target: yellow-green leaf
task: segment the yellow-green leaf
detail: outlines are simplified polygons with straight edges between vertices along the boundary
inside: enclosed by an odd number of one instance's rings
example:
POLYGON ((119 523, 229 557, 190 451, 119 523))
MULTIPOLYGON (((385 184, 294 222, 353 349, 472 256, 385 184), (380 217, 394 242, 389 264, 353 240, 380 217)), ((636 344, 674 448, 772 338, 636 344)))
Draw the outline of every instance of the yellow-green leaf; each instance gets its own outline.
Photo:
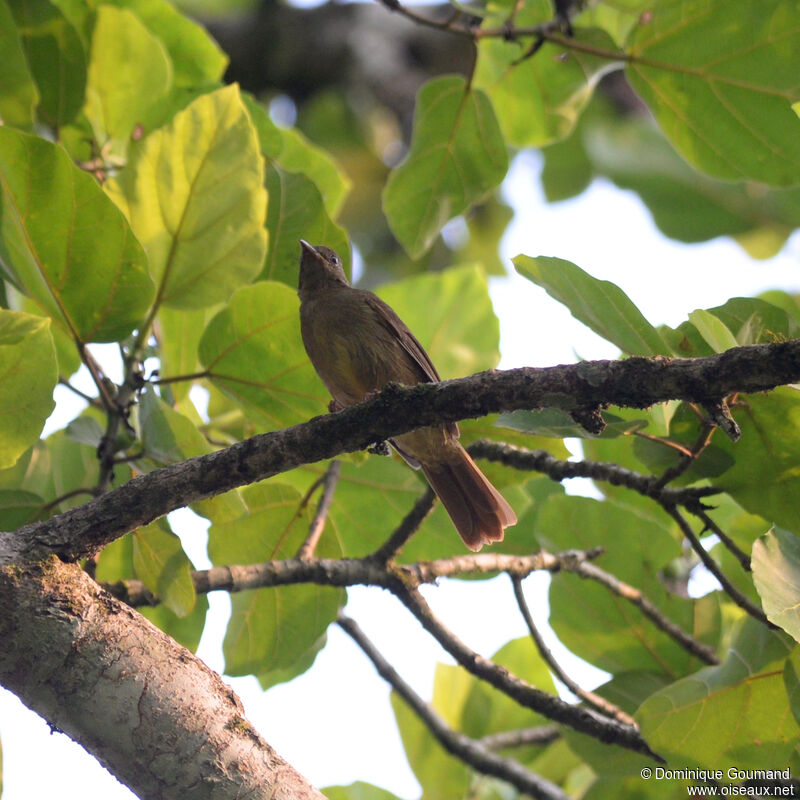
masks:
POLYGON ((412 258, 418 258, 431 247, 444 224, 484 196, 502 181, 508 166, 506 148, 490 101, 481 90, 471 89, 461 76, 446 76, 429 81, 418 95, 411 148, 407 159, 391 173, 383 194, 383 207, 392 231, 412 258))
POLYGON ((266 191, 263 184, 263 163, 255 130, 243 103, 237 86, 233 85, 199 97, 174 117, 171 123, 150 134, 117 180, 107 182, 108 192, 126 213, 149 258, 151 274, 157 286, 157 304, 181 308, 199 308, 222 302, 238 287, 249 282, 260 272, 266 251, 266 191))

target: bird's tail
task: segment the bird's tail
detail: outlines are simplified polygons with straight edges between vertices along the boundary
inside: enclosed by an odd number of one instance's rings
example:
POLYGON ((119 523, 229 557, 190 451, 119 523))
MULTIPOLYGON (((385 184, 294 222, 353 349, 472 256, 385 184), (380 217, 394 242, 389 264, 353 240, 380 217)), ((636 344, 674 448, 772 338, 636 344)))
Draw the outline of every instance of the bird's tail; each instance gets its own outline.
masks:
POLYGON ((441 500, 459 534, 468 548, 476 552, 485 544, 504 540, 504 528, 516 524, 517 518, 512 508, 484 475, 466 451, 458 444, 458 451, 448 459, 447 463, 440 462, 433 465, 422 463, 422 469, 429 483, 441 500))

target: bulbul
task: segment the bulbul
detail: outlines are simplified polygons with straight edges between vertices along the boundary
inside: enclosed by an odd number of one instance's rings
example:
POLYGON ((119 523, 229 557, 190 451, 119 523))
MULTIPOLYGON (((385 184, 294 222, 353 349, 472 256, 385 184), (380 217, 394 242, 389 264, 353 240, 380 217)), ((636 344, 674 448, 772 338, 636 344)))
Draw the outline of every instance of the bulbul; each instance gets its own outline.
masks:
MULTIPOLYGON (((349 286, 338 255, 328 247, 311 245, 301 239, 299 286, 301 332, 305 348, 316 371, 339 407, 346 407, 358 403, 390 382, 412 385, 422 382, 437 382, 440 378, 426 351, 392 308, 371 292, 349 286)), ((477 552, 484 544, 503 540, 505 527, 516 524, 517 518, 511 507, 483 474, 458 441, 459 431, 455 423, 422 428, 397 437, 390 442, 408 464, 422 471, 440 499, 467 547, 477 552)))

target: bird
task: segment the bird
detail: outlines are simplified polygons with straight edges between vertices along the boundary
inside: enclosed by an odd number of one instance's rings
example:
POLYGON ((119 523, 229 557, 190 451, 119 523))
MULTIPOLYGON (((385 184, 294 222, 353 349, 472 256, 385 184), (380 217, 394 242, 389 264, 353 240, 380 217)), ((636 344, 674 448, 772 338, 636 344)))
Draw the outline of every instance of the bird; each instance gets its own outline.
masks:
MULTIPOLYGON (((301 252, 298 288, 302 340, 311 363, 333 398, 333 408, 344 408, 360 402, 378 392, 390 382, 408 385, 442 380, 430 358, 418 340, 391 307, 370 291, 352 287, 346 278, 340 258, 331 248, 300 240, 301 252)), ((458 426, 453 422, 418 429, 391 439, 390 444, 412 468, 421 469, 430 485, 443 504, 465 545, 472 551, 478 551, 485 544, 503 541, 505 528, 516 524, 517 518, 510 505, 484 475, 460 443, 458 426)))

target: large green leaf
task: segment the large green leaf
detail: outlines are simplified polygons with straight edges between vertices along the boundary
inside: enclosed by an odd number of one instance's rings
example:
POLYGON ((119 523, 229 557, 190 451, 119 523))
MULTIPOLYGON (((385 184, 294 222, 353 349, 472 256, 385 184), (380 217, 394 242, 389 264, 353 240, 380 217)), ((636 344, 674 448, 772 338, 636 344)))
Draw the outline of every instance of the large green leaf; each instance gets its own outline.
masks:
POLYGON ((793 636, 796 640, 800 641, 800 538, 780 529, 774 529, 757 540, 753 546, 752 565, 754 582, 761 598, 764 610, 770 621, 781 627, 793 636))
POLYGON ((10 0, 10 8, 18 27, 28 67, 37 85, 40 101, 38 111, 43 121, 57 130, 73 119, 83 104, 86 79, 86 64, 84 50, 78 33, 56 5, 46 0, 10 0))
MULTIPOLYGON (((715 643, 717 619, 702 606, 704 601, 691 601, 667 594, 658 577, 659 571, 680 554, 680 548, 661 518, 645 515, 607 500, 602 502, 580 497, 557 496, 550 498, 536 519, 536 537, 548 550, 585 549, 600 545, 606 551, 596 562, 598 566, 641 591, 661 612, 691 634, 715 643)), ((683 675, 697 666, 697 661, 672 639, 652 624, 633 604, 594 581, 584 580, 568 573, 553 576, 550 592, 551 625, 565 645, 581 657, 610 672, 647 670, 673 678, 683 675)))
POLYGON ((724 179, 752 179, 778 185, 790 185, 800 181, 800 122, 790 108, 800 97, 796 76, 800 71, 800 10, 795 3, 773 0, 663 0, 641 19, 629 43, 628 79, 650 107, 663 131, 681 154, 700 170, 724 179))
POLYGON ((38 92, 27 65, 19 33, 13 16, 6 0, 0 0, 0 53, 4 54, 0 62, 0 118, 5 124, 31 130, 33 122, 33 114, 39 98, 38 92))
POLYGON ((62 148, 43 139, 0 127, 0 263, 9 279, 27 294, 48 314, 67 329, 73 338, 81 342, 115 341, 125 337, 142 319, 152 297, 153 285, 146 271, 145 255, 122 214, 105 195, 92 176, 76 167, 62 148))
POLYGON ((263 163, 254 127, 235 85, 199 97, 172 119, 171 123, 149 135, 117 180, 107 182, 107 190, 129 217, 133 229, 147 251, 151 273, 157 285, 157 304, 180 308, 200 308, 224 301, 236 288, 251 281, 260 271, 266 251, 266 192, 263 185, 263 163))
POLYGON ((179 86, 191 86, 221 80, 228 59, 219 46, 201 26, 178 11, 165 0, 106 0, 109 4, 132 10, 149 30, 163 42, 173 62, 175 83, 179 86))
MULTIPOLYGON (((257 674, 265 686, 274 683, 271 675, 285 681, 303 671, 323 644, 326 629, 335 619, 344 597, 343 590, 311 585, 300 585, 244 591, 232 595, 232 613, 223 644, 227 675, 257 674)), ((265 482, 242 490, 247 510, 240 518, 226 523, 213 523, 209 531, 209 556, 215 564, 250 564, 294 556, 308 533, 309 510, 301 511, 299 492, 286 485, 265 482)), ((322 537, 316 553, 322 557, 338 557, 341 552, 332 537, 322 537)))
POLYGON ((616 345, 624 352, 631 355, 670 355, 671 351, 658 332, 646 319, 620 288, 611 282, 596 279, 572 263, 559 258, 540 256, 535 258, 519 254, 513 261, 518 272, 547 291, 552 297, 565 305, 575 317, 601 336, 616 345))
MULTIPOLYGON (((196 651, 205 626, 206 614, 208 610, 208 600, 205 595, 195 596, 193 611, 180 617, 163 603, 153 607, 142 607, 138 609, 140 613, 191 651, 196 651)), ((135 565, 135 553, 134 534, 119 538, 103 549, 98 558, 95 576, 98 581, 112 583, 122 580, 128 580, 138 578, 135 565)))
POLYGON ((486 276, 482 270, 473 266, 466 266, 439 273, 416 276, 384 286, 377 292, 396 312, 422 343, 443 379, 463 376, 495 367, 499 359, 499 323, 492 306, 486 276))
POLYGON ((760 184, 733 184, 701 175, 678 156, 661 133, 651 122, 633 121, 622 124, 617 120, 592 126, 585 137, 586 148, 594 171, 610 178, 618 187, 635 190, 650 210, 656 224, 665 235, 686 242, 705 241, 721 235, 733 236, 754 257, 773 256, 775 249, 765 251, 755 244, 771 241, 778 250, 792 229, 800 225, 800 189, 771 189, 760 184))
POLYGON ((184 617, 191 613, 195 606, 196 595, 190 572, 191 564, 183 549, 177 536, 169 530, 165 521, 159 521, 134 531, 133 540, 133 562, 136 575, 155 596, 178 617, 184 617))
POLYGON ((781 768, 796 746, 800 733, 800 727, 789 706, 783 676, 784 666, 791 649, 788 637, 770 630, 751 618, 746 618, 738 628, 727 657, 721 665, 708 667, 664 688, 645 701, 636 715, 644 737, 651 747, 675 767, 701 767, 716 769, 725 764, 732 764, 741 769, 763 769, 767 762, 781 768))
POLYGON ((322 790, 325 797, 329 800, 400 800, 396 795, 379 787, 359 781, 347 785, 331 786, 326 787, 322 790))
POLYGON ((498 185, 505 175, 508 163, 505 145, 489 99, 481 90, 471 89, 461 76, 446 76, 429 81, 418 95, 411 146, 407 159, 391 173, 383 194, 383 207, 392 231, 412 258, 418 258, 430 248, 445 223, 464 211, 498 185))
POLYGON ((165 49, 160 40, 149 31, 132 11, 103 4, 98 9, 92 37, 91 56, 89 61, 85 112, 92 125, 98 144, 109 147, 112 153, 122 155, 126 152, 128 140, 136 125, 141 123, 147 108, 168 92, 172 82, 172 67, 165 49))
POLYGON ((54 408, 53 393, 58 377, 55 352, 48 319, 41 317, 0 309, 0 469, 12 466, 27 448, 37 440, 45 421, 54 408))
POLYGON ((728 451, 735 460, 733 466, 713 481, 714 485, 728 492, 743 508, 800 535, 800 478, 797 467, 800 460, 800 393, 792 387, 781 387, 768 394, 739 396, 740 407, 735 409, 734 415, 742 431, 742 437, 735 445, 724 439, 715 440, 718 445, 728 451))
MULTIPOLYGON (((604 72, 617 65, 613 60, 591 54, 594 47, 606 52, 613 51, 615 46, 608 34, 601 30, 575 28, 575 40, 586 47, 570 48, 553 43, 545 43, 533 57, 522 58, 527 44, 510 42, 500 37, 486 37, 480 40, 475 83, 486 91, 495 107, 500 124, 507 141, 517 147, 540 147, 562 139, 570 133, 592 94, 593 88, 604 72)), ((515 24, 522 27, 537 25, 552 18, 552 6, 548 0, 537 0, 525 6, 515 19, 515 24)), ((495 28, 504 23, 506 16, 492 16, 484 23, 495 28)))
POLYGON ((286 171, 303 173, 314 183, 322 197, 328 214, 333 218, 337 216, 350 189, 350 180, 327 152, 309 142, 302 133, 293 129, 278 129, 282 140, 280 152, 276 159, 277 163, 286 171))
POLYGON ((264 281, 237 290, 228 305, 212 319, 199 342, 199 357, 211 380, 228 395, 257 409, 264 423, 274 428, 287 427, 324 411, 328 402, 327 393, 315 373, 302 344, 299 323, 299 302, 295 293, 284 284, 264 281))
POLYGON ((35 521, 41 512, 44 502, 41 497, 31 492, 20 490, 12 490, 0 489, 0 530, 12 531, 25 524, 35 521))
POLYGON ((267 217, 267 228, 269 235, 269 247, 265 264, 260 277, 264 279, 280 281, 296 289, 298 281, 300 250, 299 242, 301 238, 316 244, 325 244, 338 252, 347 271, 349 271, 350 259, 349 246, 346 233, 330 219, 317 186, 304 174, 288 172, 270 165, 267 169, 266 184, 270 200, 267 217))
POLYGON ((391 701, 407 760, 423 790, 421 800, 438 800, 442 798, 459 798, 468 797, 472 779, 472 771, 463 761, 448 753, 433 736, 430 730, 412 709, 393 691, 391 701))

